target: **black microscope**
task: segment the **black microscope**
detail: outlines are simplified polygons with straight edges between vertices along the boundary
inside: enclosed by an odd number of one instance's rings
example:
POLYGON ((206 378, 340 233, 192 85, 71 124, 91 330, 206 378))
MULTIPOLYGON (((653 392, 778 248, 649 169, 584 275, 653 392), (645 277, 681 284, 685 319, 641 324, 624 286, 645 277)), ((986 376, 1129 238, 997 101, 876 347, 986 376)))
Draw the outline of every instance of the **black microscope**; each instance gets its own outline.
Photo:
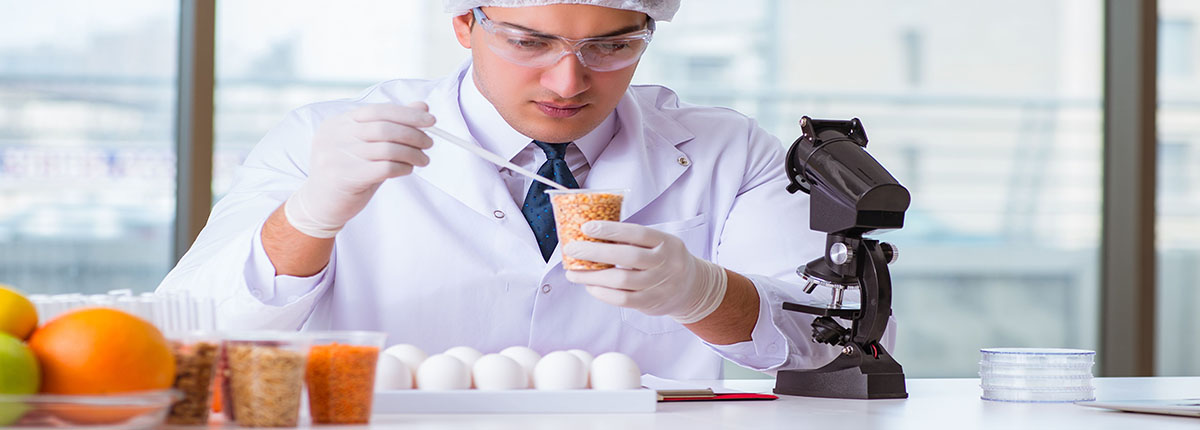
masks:
POLYGON ((801 396, 858 399, 884 399, 907 398, 903 369, 880 344, 891 313, 892 287, 887 265, 896 260, 899 251, 891 244, 862 237, 871 231, 901 228, 910 200, 910 193, 865 150, 867 137, 859 120, 815 120, 805 116, 800 119, 802 134, 788 150, 785 167, 790 183, 787 192, 802 191, 810 195, 810 229, 827 233, 824 255, 798 268, 797 273, 807 282, 803 290, 810 295, 817 287, 832 288, 833 302, 784 303, 782 309, 819 316, 812 323, 813 341, 843 347, 841 353, 831 362, 817 369, 778 371, 774 393, 801 396), (860 303, 844 302, 845 289, 859 289, 860 303), (836 318, 851 321, 850 328, 843 327, 836 318))

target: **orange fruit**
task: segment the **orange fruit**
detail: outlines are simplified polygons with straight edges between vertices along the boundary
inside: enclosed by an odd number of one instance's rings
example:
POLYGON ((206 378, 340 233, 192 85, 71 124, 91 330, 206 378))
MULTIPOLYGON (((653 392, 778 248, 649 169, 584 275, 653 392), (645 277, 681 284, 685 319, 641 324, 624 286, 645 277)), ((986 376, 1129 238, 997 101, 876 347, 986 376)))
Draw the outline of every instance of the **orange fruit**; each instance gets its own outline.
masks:
MULTIPOLYGON (((169 345, 159 330, 149 323, 137 317, 118 310, 106 308, 87 308, 67 313, 51 321, 35 332, 28 342, 41 363, 42 377, 41 392, 52 394, 94 395, 128 393, 138 391, 167 389, 173 385, 175 374, 175 361, 169 345)), ((65 410, 59 416, 77 423, 113 423, 123 421, 143 411, 138 409, 106 411, 107 410, 65 410)))
POLYGON ((0 284, 0 332, 5 332, 23 340, 29 337, 36 327, 38 319, 35 306, 27 298, 13 288, 6 285, 0 284))

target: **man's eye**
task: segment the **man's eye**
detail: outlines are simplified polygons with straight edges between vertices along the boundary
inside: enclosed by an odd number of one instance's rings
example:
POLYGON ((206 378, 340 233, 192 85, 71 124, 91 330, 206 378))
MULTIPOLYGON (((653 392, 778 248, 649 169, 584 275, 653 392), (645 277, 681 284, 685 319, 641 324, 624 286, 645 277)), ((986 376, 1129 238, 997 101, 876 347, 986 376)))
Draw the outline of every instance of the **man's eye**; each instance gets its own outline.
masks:
POLYGON ((608 43, 600 43, 596 44, 596 47, 603 52, 611 53, 630 48, 630 44, 627 42, 610 42, 608 43))
POLYGON ((513 47, 524 50, 537 50, 546 48, 548 45, 547 41, 531 38, 509 38, 507 42, 513 47))

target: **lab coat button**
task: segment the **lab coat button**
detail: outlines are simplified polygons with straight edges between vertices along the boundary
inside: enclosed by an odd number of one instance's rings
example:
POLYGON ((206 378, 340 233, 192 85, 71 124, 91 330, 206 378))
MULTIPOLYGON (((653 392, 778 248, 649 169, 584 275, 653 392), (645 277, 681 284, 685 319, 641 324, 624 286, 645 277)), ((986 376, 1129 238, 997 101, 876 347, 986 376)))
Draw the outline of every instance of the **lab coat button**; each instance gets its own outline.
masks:
POLYGON ((778 347, 776 343, 772 343, 768 345, 767 350, 767 351, 772 353, 777 351, 778 349, 778 347))
POLYGON ((690 162, 686 156, 681 156, 677 159, 677 163, 682 166, 686 167, 690 165, 690 162))
POLYGON ((546 284, 542 285, 541 291, 546 294, 548 294, 552 289, 551 285, 549 284, 546 284))
POLYGON ((499 210, 494 210, 493 214, 496 219, 502 219, 505 217, 505 213, 503 211, 499 210))

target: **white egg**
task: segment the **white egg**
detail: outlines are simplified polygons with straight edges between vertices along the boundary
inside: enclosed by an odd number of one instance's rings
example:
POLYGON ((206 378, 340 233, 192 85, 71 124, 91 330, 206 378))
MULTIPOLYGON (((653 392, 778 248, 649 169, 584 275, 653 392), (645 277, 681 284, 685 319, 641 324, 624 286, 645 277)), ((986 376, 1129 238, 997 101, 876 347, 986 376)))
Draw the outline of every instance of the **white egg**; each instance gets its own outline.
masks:
POLYGON ((586 368, 590 368, 591 363, 594 359, 593 355, 586 351, 579 349, 573 349, 565 351, 575 356, 581 360, 586 368))
POLYGON ((387 354, 381 354, 377 364, 375 386, 375 391, 394 390, 407 390, 413 388, 413 373, 403 361, 393 355, 387 354))
POLYGON ((580 359, 584 366, 584 372, 589 375, 588 387, 590 387, 590 370, 591 364, 594 358, 589 352, 579 349, 572 349, 566 351, 580 359))
POLYGON ((598 390, 619 390, 636 389, 641 387, 641 373, 639 367, 631 358, 624 354, 616 352, 609 352, 597 356, 592 362, 590 379, 592 388, 598 390))
POLYGON ((413 380, 416 381, 416 373, 423 361, 427 358, 427 354, 422 350, 414 345, 406 344, 398 344, 387 348, 383 352, 383 354, 394 356, 402 361, 412 373, 413 380))
POLYGON ((504 349, 499 354, 513 359, 523 367, 529 379, 528 383, 528 387, 533 387, 533 378, 535 366, 542 357, 539 353, 525 346, 513 346, 504 349))
POLYGON ((480 390, 507 390, 528 388, 528 377, 523 367, 515 360, 506 356, 498 354, 487 354, 476 361, 473 370, 473 379, 476 387, 480 390))
POLYGON ((586 371, 581 360, 574 355, 564 351, 556 351, 548 354, 539 361, 534 370, 534 387, 540 390, 565 390, 586 388, 587 382, 587 376, 586 371))
POLYGON ((483 354, 471 347, 467 346, 456 346, 445 351, 444 354, 460 359, 469 369, 473 367, 475 363, 483 354))
POLYGON ((471 382, 470 370, 457 358, 443 354, 435 354, 422 362, 417 373, 417 386, 423 390, 454 390, 469 389, 471 382))

